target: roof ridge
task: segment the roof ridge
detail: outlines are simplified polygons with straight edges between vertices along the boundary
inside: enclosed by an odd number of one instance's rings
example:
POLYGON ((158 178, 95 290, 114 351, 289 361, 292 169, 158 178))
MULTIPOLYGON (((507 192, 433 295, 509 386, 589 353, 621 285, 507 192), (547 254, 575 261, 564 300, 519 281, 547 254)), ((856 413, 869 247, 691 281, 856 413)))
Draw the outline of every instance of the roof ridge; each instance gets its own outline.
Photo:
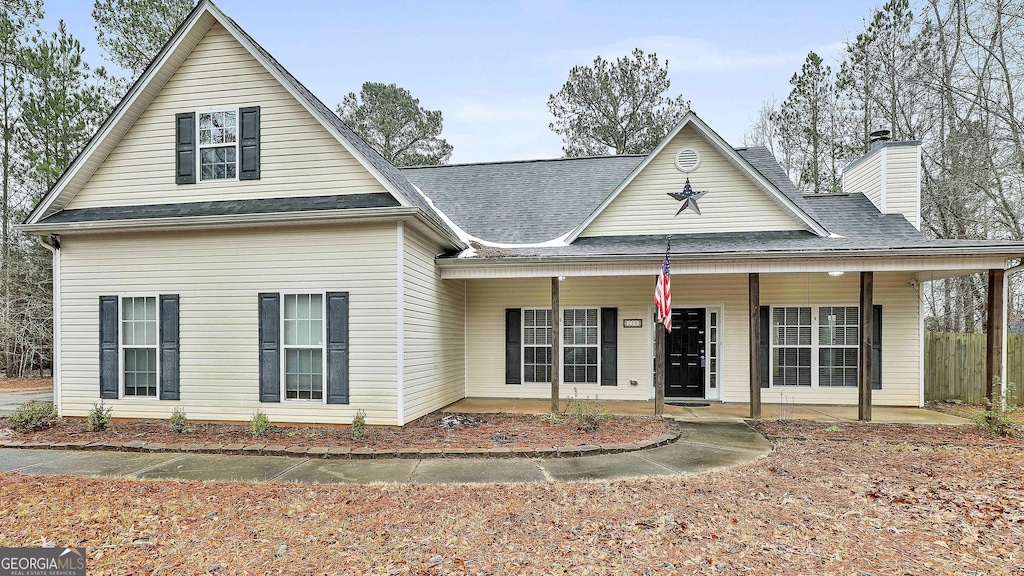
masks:
POLYGON ((571 157, 501 160, 457 163, 428 165, 422 165, 401 167, 400 170, 434 168, 441 168, 465 166, 533 163, 552 162, 580 160, 603 159, 609 159, 626 157, 631 158, 645 157, 647 154, 611 154, 609 155, 600 155, 571 157))

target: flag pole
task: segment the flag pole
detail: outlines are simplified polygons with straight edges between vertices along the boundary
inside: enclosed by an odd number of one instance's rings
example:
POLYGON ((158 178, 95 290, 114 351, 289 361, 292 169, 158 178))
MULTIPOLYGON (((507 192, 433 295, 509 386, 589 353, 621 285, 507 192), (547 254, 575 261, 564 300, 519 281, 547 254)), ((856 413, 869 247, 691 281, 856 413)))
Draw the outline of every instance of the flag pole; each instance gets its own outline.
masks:
MULTIPOLYGON (((656 416, 662 416, 664 412, 666 368, 666 329, 660 313, 656 311, 655 342, 655 405, 654 410, 656 416)), ((671 247, 671 235, 668 236, 666 251, 666 264, 669 260, 669 256, 671 247)), ((659 275, 659 284, 661 281, 661 275, 659 275)))

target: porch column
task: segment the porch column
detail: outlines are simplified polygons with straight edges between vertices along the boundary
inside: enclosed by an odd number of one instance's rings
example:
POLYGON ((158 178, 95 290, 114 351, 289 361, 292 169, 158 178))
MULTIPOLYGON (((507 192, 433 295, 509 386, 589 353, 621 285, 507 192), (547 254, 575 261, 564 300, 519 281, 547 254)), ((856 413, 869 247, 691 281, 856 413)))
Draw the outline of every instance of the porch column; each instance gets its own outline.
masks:
POLYGON ((1002 296, 1004 288, 1005 274, 1004 269, 990 269, 988 275, 988 299, 986 365, 986 395, 994 409, 1003 407, 1003 387, 1002 360, 1004 303, 1002 296))
POLYGON ((560 293, 560 284, 559 277, 551 277, 551 317, 552 321, 551 326, 552 333, 551 334, 552 351, 551 358, 551 412, 555 413, 559 412, 559 384, 561 347, 560 346, 560 307, 559 303, 560 293))
POLYGON ((655 327, 655 415, 660 416, 664 414, 664 400, 666 363, 665 346, 666 331, 665 326, 661 321, 656 321, 655 327))
POLYGON ((858 417, 860 421, 869 422, 871 418, 872 372, 873 318, 873 272, 865 271, 860 274, 860 336, 858 381, 859 393, 859 404, 858 417))
POLYGON ((749 303, 749 392, 750 419, 761 419, 761 396, 760 369, 762 361, 760 344, 761 340, 760 330, 761 326, 760 314, 759 273, 750 273, 748 281, 749 303))

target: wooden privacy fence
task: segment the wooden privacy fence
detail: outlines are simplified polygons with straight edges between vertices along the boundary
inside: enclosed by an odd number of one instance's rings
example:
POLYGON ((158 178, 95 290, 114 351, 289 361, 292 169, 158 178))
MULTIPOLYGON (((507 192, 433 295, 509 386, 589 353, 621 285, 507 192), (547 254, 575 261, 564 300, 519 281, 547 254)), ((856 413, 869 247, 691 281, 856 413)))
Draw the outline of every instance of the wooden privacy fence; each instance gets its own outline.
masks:
MULTIPOLYGON (((986 386, 985 377, 986 333, 949 333, 929 332, 925 338, 925 401, 959 400, 979 404, 984 403, 986 386)), ((1007 402, 1024 406, 1024 334, 1009 334, 1008 339, 1008 360, 1006 381, 1014 385, 1012 391, 1008 389, 1007 402)))

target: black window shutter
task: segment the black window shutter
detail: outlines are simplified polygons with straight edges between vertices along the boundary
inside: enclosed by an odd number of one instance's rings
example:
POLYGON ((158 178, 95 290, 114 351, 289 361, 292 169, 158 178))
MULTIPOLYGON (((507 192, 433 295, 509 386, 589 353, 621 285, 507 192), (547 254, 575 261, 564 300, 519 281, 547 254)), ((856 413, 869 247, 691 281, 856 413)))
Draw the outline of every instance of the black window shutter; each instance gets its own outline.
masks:
POLYGON ((506 384, 522 384, 521 345, 521 309, 505 309, 506 333, 506 384))
POLYGON ((872 389, 879 390, 882 388, 882 353, 882 305, 874 305, 872 325, 873 331, 872 354, 872 374, 871 379, 872 389))
POLYGON ((196 183, 195 130, 195 112, 176 113, 176 184, 192 184, 196 183))
POLYGON ((280 402, 280 384, 281 364, 280 341, 280 295, 276 293, 261 293, 258 300, 259 304, 259 372, 260 402, 280 402))
POLYGON ((179 298, 177 294, 159 296, 160 316, 159 338, 160 372, 160 400, 179 400, 179 373, 180 369, 179 336, 179 298))
POLYGON ((601 308, 601 382, 601 386, 617 386, 617 381, 617 308, 601 308))
POLYGON ((260 107, 251 107, 241 108, 239 112, 240 116, 240 132, 239 136, 240 148, 240 160, 238 174, 239 180, 260 180, 260 107))
POLYGON ((328 292, 326 309, 327 317, 327 404, 349 404, 349 294, 345 292, 328 292))
POLYGON ((761 306, 759 311, 760 329, 760 388, 768 388, 770 384, 770 347, 771 337, 770 306, 761 306))
POLYGON ((119 381, 118 366, 119 362, 118 345, 119 340, 118 333, 119 325, 118 296, 99 296, 99 338, 100 342, 99 363, 100 398, 105 399, 118 399, 119 381))

